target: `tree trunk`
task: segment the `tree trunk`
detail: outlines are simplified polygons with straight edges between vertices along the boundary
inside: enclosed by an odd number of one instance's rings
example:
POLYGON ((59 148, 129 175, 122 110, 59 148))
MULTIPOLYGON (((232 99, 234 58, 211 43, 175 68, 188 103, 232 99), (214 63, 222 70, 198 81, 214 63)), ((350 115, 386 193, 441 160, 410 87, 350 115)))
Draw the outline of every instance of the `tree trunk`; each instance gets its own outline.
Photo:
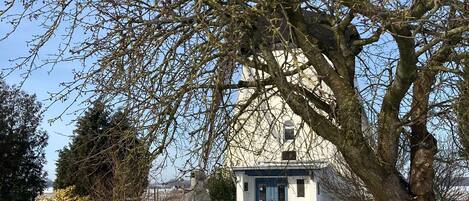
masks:
POLYGON ((433 165, 434 157, 437 151, 437 141, 432 134, 428 132, 426 125, 427 125, 428 101, 431 88, 436 72, 433 71, 426 70, 420 73, 419 78, 415 83, 413 89, 413 96, 412 107, 415 111, 412 116, 413 124, 411 127, 412 131, 411 136, 411 158, 410 181, 410 190, 413 196, 413 200, 420 201, 431 201, 435 200, 433 189, 434 172, 433 165))
POLYGON ((399 174, 395 169, 391 168, 383 168, 383 166, 372 162, 376 159, 372 159, 375 155, 374 153, 364 154, 363 149, 361 153, 353 151, 352 152, 353 148, 348 150, 340 150, 348 164, 355 174, 360 177, 376 201, 392 201, 396 200, 403 201, 410 201, 411 197, 409 193, 406 189, 406 183, 401 178, 399 174))
POLYGON ((435 199, 433 188, 433 183, 434 175, 433 166, 434 156, 437 150, 437 141, 431 134, 427 132, 425 127, 421 125, 417 125, 412 127, 411 152, 411 162, 410 185, 410 189, 413 196, 413 200, 418 201, 434 201, 435 199))

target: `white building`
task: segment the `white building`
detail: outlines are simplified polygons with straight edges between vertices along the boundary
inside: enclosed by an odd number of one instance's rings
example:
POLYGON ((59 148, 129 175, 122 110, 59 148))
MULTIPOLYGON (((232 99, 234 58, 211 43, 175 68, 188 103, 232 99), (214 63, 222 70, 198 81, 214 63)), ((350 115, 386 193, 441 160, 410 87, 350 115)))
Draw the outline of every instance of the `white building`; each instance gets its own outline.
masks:
MULTIPOLYGON (((265 97, 260 97, 253 100, 249 100, 255 89, 245 89, 240 92, 238 99, 238 104, 241 108, 246 102, 251 101, 248 107, 238 119, 233 133, 228 152, 227 161, 235 174, 237 190, 236 191, 237 201, 318 201, 333 200, 329 194, 321 186, 320 173, 328 167, 335 154, 335 149, 332 144, 318 136, 303 123, 300 117, 296 116, 285 103, 282 98, 275 94, 275 88, 270 92, 265 93, 265 97)), ((308 68, 295 75, 288 77, 293 83, 307 87, 321 96, 322 100, 328 102, 332 101, 332 95, 327 87, 322 82, 318 80, 312 68, 308 68)), ((294 51, 286 53, 279 51, 273 51, 280 65, 285 71, 297 68, 306 60, 302 54, 294 51)), ((269 77, 260 72, 245 68, 242 79, 250 80, 256 77, 269 77)))

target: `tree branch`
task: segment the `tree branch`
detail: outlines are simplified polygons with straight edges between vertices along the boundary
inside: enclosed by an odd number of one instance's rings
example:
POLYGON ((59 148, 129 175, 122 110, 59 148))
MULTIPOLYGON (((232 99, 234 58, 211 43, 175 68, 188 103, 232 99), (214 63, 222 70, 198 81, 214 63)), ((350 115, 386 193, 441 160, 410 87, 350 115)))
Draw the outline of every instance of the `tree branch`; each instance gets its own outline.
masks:
POLYGON ((364 39, 357 40, 353 41, 353 45, 358 46, 364 46, 375 42, 378 41, 381 35, 384 31, 384 29, 379 27, 377 31, 373 33, 373 35, 368 38, 364 39))
POLYGON ((407 36, 411 36, 411 32, 407 29, 399 29, 394 31, 398 34, 393 35, 398 46, 400 57, 399 63, 396 72, 396 77, 386 91, 383 99, 382 106, 378 119, 378 130, 380 134, 378 141, 378 152, 381 159, 390 167, 395 167, 398 153, 398 140, 400 133, 400 126, 398 116, 400 109, 400 104, 404 96, 409 89, 416 77, 417 69, 416 65, 417 59, 415 55, 414 40, 407 36))
POLYGON ((465 25, 467 26, 461 26, 450 30, 443 34, 442 36, 431 41, 427 44, 421 48, 416 52, 416 55, 417 57, 421 55, 432 48, 435 45, 444 40, 448 39, 457 34, 459 34, 469 30, 469 25, 465 25))

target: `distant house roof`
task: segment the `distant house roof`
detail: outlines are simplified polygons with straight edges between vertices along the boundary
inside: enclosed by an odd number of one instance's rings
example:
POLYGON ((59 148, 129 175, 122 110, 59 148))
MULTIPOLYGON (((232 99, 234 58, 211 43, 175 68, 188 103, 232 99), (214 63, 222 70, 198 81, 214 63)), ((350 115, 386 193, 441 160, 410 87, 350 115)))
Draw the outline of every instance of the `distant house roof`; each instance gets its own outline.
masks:
POLYGON ((190 181, 186 180, 176 179, 171 179, 171 180, 164 182, 156 184, 150 184, 149 187, 152 188, 164 189, 179 188, 189 188, 190 186, 190 181))

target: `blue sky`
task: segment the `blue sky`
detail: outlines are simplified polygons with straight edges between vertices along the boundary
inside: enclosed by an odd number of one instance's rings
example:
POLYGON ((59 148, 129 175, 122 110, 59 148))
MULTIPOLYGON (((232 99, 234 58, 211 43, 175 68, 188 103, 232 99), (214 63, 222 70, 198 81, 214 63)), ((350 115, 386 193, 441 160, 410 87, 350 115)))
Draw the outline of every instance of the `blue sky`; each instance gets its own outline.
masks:
MULTIPOLYGON (((69 115, 64 115, 61 119, 49 124, 48 120, 56 117, 64 111, 68 103, 57 103, 49 110, 45 111, 43 121, 41 127, 48 132, 49 136, 48 145, 46 149, 46 154, 47 164, 45 164, 45 169, 48 173, 48 178, 55 179, 55 162, 58 155, 57 151, 67 145, 74 129, 74 125, 72 121, 75 117, 73 114, 69 115)), ((36 94, 38 101, 42 102, 44 107, 50 104, 48 92, 54 92, 60 89, 59 83, 68 80, 72 80, 72 68, 78 64, 71 63, 65 63, 57 66, 49 73, 49 68, 44 68, 34 72, 31 77, 27 79, 22 88, 26 92, 36 94)), ((26 55, 28 50, 26 41, 30 40, 33 34, 39 33, 40 29, 35 25, 31 23, 24 23, 16 33, 6 40, 0 42, 0 69, 11 67, 14 63, 9 60, 26 55)), ((6 80, 9 85, 18 84, 22 81, 20 72, 15 72, 7 77, 6 80)), ((5 30, 10 29, 7 25, 0 23, 0 33, 4 33, 5 30)), ((53 51, 54 41, 46 47, 53 51)), ((80 106, 75 105, 72 109, 76 109, 80 106)))
MULTIPOLYGON (((44 112, 41 128, 47 132, 49 136, 48 145, 45 150, 47 163, 45 164, 44 169, 48 174, 49 179, 54 180, 56 176, 55 173, 55 163, 58 157, 58 151, 68 144, 72 136, 75 125, 73 120, 77 118, 77 115, 72 113, 73 111, 83 109, 85 106, 76 103, 71 106, 66 114, 53 122, 49 122, 50 119, 54 119, 64 112, 71 102, 57 102, 44 112)), ((37 95, 37 100, 45 107, 51 104, 49 93, 56 92, 61 89, 60 83, 73 80, 72 69, 81 68, 82 64, 78 62, 70 62, 68 63, 61 63, 55 66, 52 71, 48 65, 36 71, 23 83, 22 89, 28 93, 37 95)), ((25 21, 14 34, 4 41, 0 41, 0 69, 12 67, 15 63, 10 60, 28 55, 28 43, 35 34, 41 34, 42 28, 35 22, 29 22, 25 21)), ((170 164, 160 172, 156 173, 154 172, 150 173, 152 179, 157 179, 157 182, 171 179, 179 175, 174 165, 170 164)), ((58 45, 62 39, 59 33, 47 43, 40 55, 41 59, 45 59, 49 54, 56 53, 58 45)), ((5 78, 8 85, 17 85, 23 81, 21 71, 16 71, 5 78)), ((0 22, 0 39, 11 28, 10 25, 4 22, 0 22)), ((81 41, 79 37, 74 41, 81 41)), ((3 74, 7 72, 2 70, 3 74)), ((77 102, 83 101, 83 98, 77 102)), ((175 150, 169 150, 170 152, 175 150)))

